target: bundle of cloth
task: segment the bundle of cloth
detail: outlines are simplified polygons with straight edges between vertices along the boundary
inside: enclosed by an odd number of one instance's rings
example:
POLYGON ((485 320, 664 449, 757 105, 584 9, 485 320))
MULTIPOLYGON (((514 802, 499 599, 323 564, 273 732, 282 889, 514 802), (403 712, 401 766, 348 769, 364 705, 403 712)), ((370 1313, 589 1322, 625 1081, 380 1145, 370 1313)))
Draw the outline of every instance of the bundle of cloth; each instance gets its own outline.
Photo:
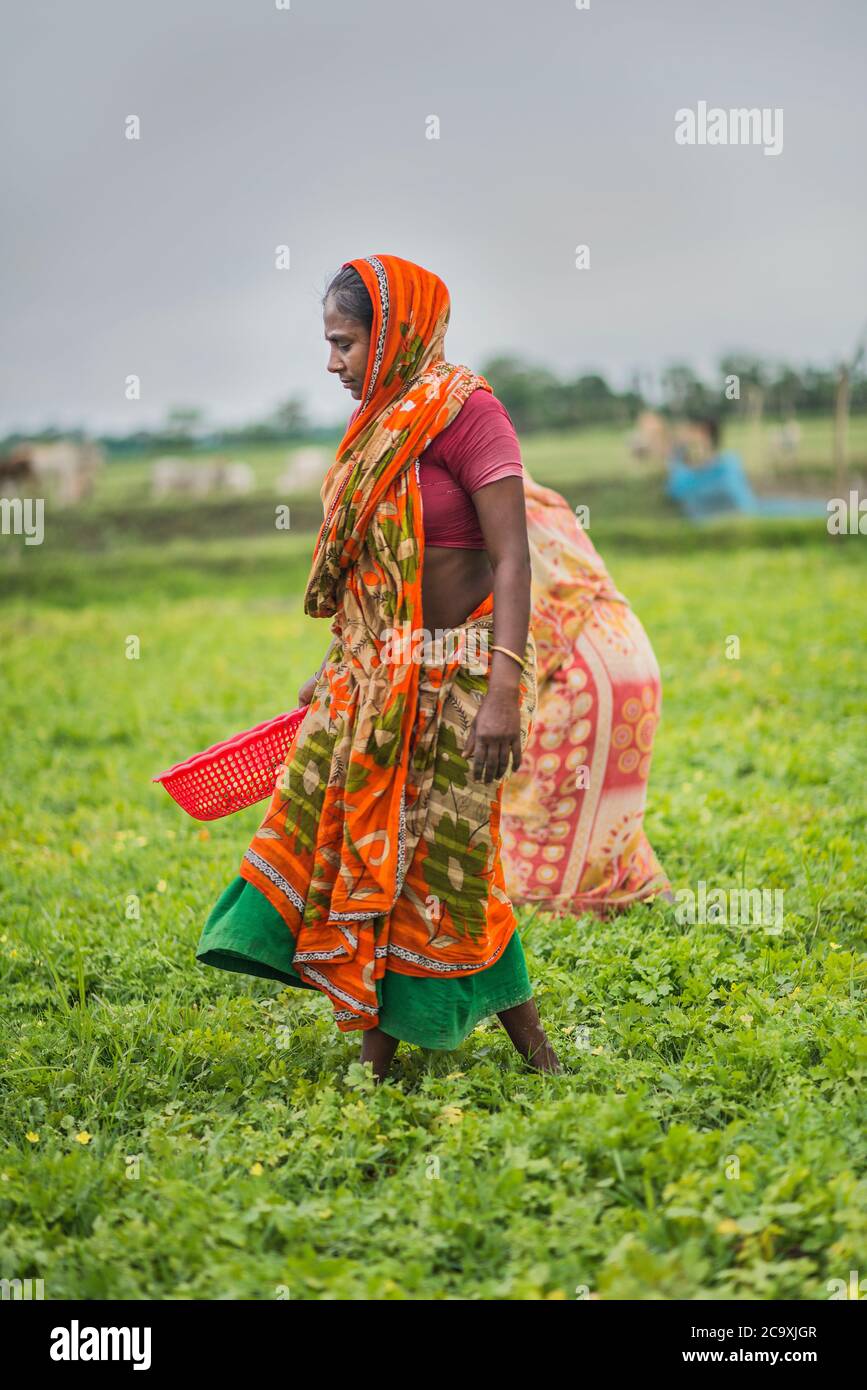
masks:
POLYGON ((537 703, 529 742, 520 768, 505 785, 502 826, 506 880, 511 899, 559 914, 590 911, 603 916, 659 894, 670 894, 670 884, 644 832, 644 817, 654 738, 661 714, 661 682, 658 664, 647 634, 625 596, 614 585, 604 563, 565 498, 525 476, 524 486, 532 566, 532 630, 537 652, 537 703))

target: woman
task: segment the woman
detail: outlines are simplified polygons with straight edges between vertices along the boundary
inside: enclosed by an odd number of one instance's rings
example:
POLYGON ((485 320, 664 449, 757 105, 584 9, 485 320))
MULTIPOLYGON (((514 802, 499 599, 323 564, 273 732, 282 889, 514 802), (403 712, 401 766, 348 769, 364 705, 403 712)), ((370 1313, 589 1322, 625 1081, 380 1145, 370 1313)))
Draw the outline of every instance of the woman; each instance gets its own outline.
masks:
POLYGON ((532 628, 537 654, 537 703, 532 732, 520 770, 505 787, 502 820, 504 870, 511 900, 558 914, 592 911, 601 916, 657 894, 673 901, 669 883, 642 829, 654 734, 660 715, 661 689, 659 669, 648 637, 624 596, 615 588, 602 561, 565 499, 525 477, 527 521, 532 561, 532 628))
POLYGON ((515 1046, 538 1071, 560 1070, 539 1019, 499 860, 502 781, 510 763, 519 767, 535 704, 535 651, 528 632, 531 576, 518 445, 485 379, 443 357, 451 301, 439 277, 408 261, 383 254, 346 262, 322 301, 330 370, 359 402, 322 489, 324 513, 304 602, 308 615, 331 618, 333 640, 319 671, 298 693, 309 708, 278 779, 271 805, 239 869, 206 922, 196 955, 206 963, 319 989, 331 1000, 338 1029, 363 1031, 361 1056, 382 1079, 401 1039, 434 1048, 455 1048, 481 1018, 496 1012, 515 1046))
POLYGON ((699 522, 734 513, 747 516, 805 519, 822 517, 827 521, 827 505, 824 500, 798 497, 758 497, 754 492, 740 456, 730 449, 721 449, 721 428, 718 418, 697 415, 688 417, 676 432, 674 445, 667 460, 668 470, 666 493, 681 509, 690 520, 699 522))

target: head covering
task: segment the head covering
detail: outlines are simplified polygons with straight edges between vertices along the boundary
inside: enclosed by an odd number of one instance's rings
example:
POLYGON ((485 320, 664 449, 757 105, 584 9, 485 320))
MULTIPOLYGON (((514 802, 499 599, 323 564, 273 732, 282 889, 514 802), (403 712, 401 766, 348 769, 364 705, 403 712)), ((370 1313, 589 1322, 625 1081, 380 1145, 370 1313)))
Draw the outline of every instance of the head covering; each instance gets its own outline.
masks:
MULTIPOLYGON (((373 304, 373 320, 360 409, 352 417, 321 491, 325 518, 318 538, 305 601, 305 611, 314 616, 331 616, 336 612, 345 571, 357 561, 371 520, 398 476, 419 456, 430 441, 453 420, 469 395, 476 389, 492 390, 486 379, 467 368, 444 360, 444 343, 451 303, 445 283, 431 271, 395 256, 375 255, 346 262, 362 277, 373 304)), ((414 520, 421 526, 420 506, 414 507, 414 520)))
POLYGON ((444 358, 445 333, 450 317, 450 296, 445 283, 435 274, 412 262, 388 255, 362 258, 345 262, 340 269, 353 268, 363 280, 373 306, 371 344, 363 386, 361 406, 356 419, 367 411, 370 418, 400 396, 410 380, 444 358))

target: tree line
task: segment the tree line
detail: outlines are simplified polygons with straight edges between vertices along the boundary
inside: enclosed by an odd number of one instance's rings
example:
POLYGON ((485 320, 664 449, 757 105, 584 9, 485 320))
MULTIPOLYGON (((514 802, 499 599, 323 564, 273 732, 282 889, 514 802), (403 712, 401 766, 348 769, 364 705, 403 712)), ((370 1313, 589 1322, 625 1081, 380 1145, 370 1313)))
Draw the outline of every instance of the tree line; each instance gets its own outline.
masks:
MULTIPOLYGON (((479 367, 521 434, 611 424, 628 426, 642 409, 651 408, 672 416, 754 412, 759 407, 766 416, 779 419, 833 413, 840 381, 840 368, 773 363, 746 353, 731 353, 720 359, 714 379, 704 379, 688 364, 673 362, 654 377, 638 371, 627 390, 614 390, 602 374, 593 372, 564 378, 513 354, 490 358, 479 367)), ((205 413, 196 407, 178 406, 170 410, 162 427, 100 437, 99 441, 113 454, 160 450, 223 449, 255 444, 332 443, 342 434, 342 425, 312 425, 303 398, 291 395, 263 419, 231 428, 208 429, 205 413)), ((848 411, 854 414, 867 411, 867 375, 860 359, 850 372, 848 384, 848 411)), ((48 428, 38 433, 40 440, 91 438, 85 429, 48 428)), ((0 442, 0 450, 14 445, 26 437, 15 433, 0 442)))
MULTIPOLYGON (((713 380, 702 379, 688 364, 673 363, 662 370, 656 382, 648 383, 645 374, 637 373, 629 390, 614 391, 602 375, 594 373, 563 379, 544 367, 533 366, 512 355, 490 359, 480 370, 508 411, 517 430, 524 433, 612 423, 628 425, 641 409, 652 408, 673 416, 752 412, 760 405, 765 415, 782 419, 797 416, 827 414, 834 411, 840 377, 839 369, 813 366, 796 367, 786 363, 770 363, 748 354, 729 354, 721 358, 713 380)), ((851 375, 849 407, 852 413, 867 411, 867 376, 862 370, 851 375)))

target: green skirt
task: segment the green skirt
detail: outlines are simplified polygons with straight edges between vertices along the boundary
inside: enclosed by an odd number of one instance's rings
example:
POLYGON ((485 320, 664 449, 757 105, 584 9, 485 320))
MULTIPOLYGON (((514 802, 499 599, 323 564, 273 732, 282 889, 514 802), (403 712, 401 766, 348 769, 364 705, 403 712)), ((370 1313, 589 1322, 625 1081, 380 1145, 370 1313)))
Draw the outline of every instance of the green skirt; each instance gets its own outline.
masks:
MULTIPOLYGON (((457 1047, 481 1019, 527 1001, 533 996, 518 932, 514 932, 505 950, 493 965, 462 978, 444 979, 406 976, 389 970, 376 984, 380 1008, 379 1027, 390 1036, 431 1049, 451 1050, 457 1047)), ((276 909, 256 887, 238 875, 222 893, 205 923, 195 955, 201 962, 227 970, 275 979, 285 984, 312 989, 293 969, 295 938, 276 909)))

